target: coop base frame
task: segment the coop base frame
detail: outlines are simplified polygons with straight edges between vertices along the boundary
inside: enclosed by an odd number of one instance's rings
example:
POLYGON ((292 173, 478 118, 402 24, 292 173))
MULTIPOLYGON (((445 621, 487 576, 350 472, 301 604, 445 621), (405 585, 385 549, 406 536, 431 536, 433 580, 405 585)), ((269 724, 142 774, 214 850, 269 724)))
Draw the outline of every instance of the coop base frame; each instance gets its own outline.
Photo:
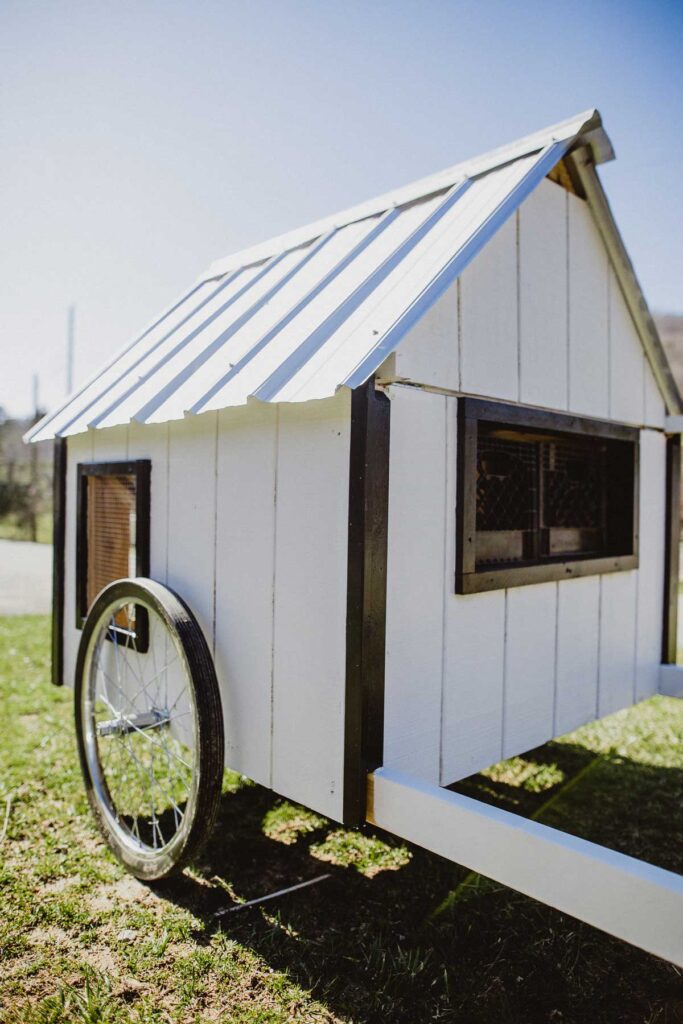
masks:
POLYGON ((683 877, 640 860, 388 768, 382 767, 367 775, 367 821, 373 825, 482 874, 683 968, 683 877))

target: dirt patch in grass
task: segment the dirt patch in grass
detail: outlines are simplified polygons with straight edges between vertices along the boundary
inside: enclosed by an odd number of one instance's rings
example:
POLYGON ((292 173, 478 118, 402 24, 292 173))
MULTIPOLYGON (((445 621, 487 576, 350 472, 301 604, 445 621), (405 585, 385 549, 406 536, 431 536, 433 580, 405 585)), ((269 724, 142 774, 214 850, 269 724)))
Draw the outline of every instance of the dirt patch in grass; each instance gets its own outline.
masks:
MULTIPOLYGON (((10 793, 12 801, 6 839, 0 850, 0 1024, 265 1024, 294 1021, 333 1024, 450 1022, 475 1024, 673 1024, 683 1018, 681 973, 669 965, 462 868, 388 837, 349 831, 234 775, 227 776, 216 836, 198 864, 173 881, 151 888, 125 875, 102 844, 92 824, 81 785, 72 727, 71 694, 49 686, 49 630, 45 618, 0 619, 0 704, 4 709, 0 746, 0 819, 10 793), (218 916, 217 912, 322 874, 330 879, 269 903, 218 916)), ((458 790, 676 870, 683 871, 683 703, 658 698, 463 781, 458 790)))

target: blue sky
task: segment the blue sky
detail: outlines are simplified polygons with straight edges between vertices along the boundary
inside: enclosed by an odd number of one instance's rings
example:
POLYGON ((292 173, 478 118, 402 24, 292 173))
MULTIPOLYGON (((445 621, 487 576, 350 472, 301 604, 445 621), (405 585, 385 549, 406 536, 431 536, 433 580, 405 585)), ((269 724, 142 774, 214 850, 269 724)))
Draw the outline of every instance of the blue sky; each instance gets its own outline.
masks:
POLYGON ((651 308, 683 313, 683 3, 653 2, 445 2, 388 2, 148 0, 105 2, 3 0, 0 4, 0 280, 0 405, 17 414, 30 409, 32 373, 39 373, 42 404, 50 407, 64 395, 67 306, 77 305, 76 381, 80 381, 183 290, 213 259, 597 105, 617 152, 617 161, 601 168, 601 175, 651 308))

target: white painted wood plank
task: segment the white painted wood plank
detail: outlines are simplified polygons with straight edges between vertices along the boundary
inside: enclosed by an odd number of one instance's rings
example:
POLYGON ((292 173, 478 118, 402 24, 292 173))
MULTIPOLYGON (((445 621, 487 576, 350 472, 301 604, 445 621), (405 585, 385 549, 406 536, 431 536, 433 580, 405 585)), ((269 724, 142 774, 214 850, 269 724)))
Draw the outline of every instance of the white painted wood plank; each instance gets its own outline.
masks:
POLYGON ((681 876, 504 810, 434 786, 384 767, 368 778, 368 820, 376 826, 482 874, 676 964, 683 967, 683 880, 681 876))
POLYGON ((187 603, 199 622, 210 649, 213 649, 214 603, 214 556, 216 473, 216 412, 170 423, 169 448, 168 585, 187 603))
POLYGON ((587 201, 567 193, 568 211, 569 282, 569 361, 568 406, 571 411, 596 417, 607 417, 609 401, 608 360, 609 339, 608 331, 609 293, 608 278, 609 266, 607 254, 587 201))
POLYGON ((274 790, 336 819, 341 818, 345 682, 350 394, 345 388, 330 400, 279 406, 277 494, 272 780, 274 790))
POLYGON ((567 191, 545 179, 520 207, 519 228, 520 318, 520 400, 525 403, 561 409, 567 409, 567 191))
POLYGON ((665 403, 647 357, 643 354, 644 366, 644 423, 649 426, 661 429, 664 428, 666 413, 665 403))
POLYGON ((169 503, 168 480, 169 444, 169 424, 147 425, 131 423, 128 436, 128 451, 130 459, 149 459, 151 463, 150 490, 150 577, 165 584, 167 575, 168 543, 168 521, 169 503))
MULTIPOLYGON (((445 549, 446 466, 456 453, 446 445, 446 398, 401 387, 391 388, 391 418, 386 646, 384 763, 410 772, 415 775, 438 783, 439 765, 443 633, 444 577, 449 575, 445 549)), ((451 563, 450 582, 453 587, 454 563, 451 563)))
POLYGON ((601 579, 600 644, 599 683, 597 717, 602 717, 632 704, 634 688, 637 600, 637 571, 606 574, 601 579))
POLYGON ((683 699, 683 665, 662 664, 660 668, 659 679, 659 692, 665 696, 674 697, 678 699, 683 699))
POLYGON ((77 464, 93 461, 92 442, 92 432, 86 432, 67 438, 67 455, 65 545, 64 616, 63 680, 65 685, 73 686, 77 654, 82 631, 76 627, 76 555, 77 511, 77 464))
POLYGON ((518 338, 517 218, 513 217, 505 223, 460 277, 460 313, 461 391, 513 401, 519 398, 518 363, 519 359, 518 338))
POLYGON ((636 700, 643 699, 657 693, 662 641, 665 531, 666 455, 666 441, 663 434, 652 430, 642 430, 640 441, 640 504, 636 684, 636 700))
POLYGON ((557 586, 554 582, 510 589, 507 593, 503 744, 502 755, 505 759, 545 742, 553 736, 553 719, 555 668, 557 586))
POLYGON ((126 461, 128 457, 129 429, 127 424, 103 430, 91 430, 92 440, 93 462, 109 462, 126 461))
POLYGON ((458 287, 456 282, 449 288, 407 335, 395 353, 394 371, 396 376, 412 382, 431 385, 453 390, 458 390, 458 287))
POLYGON ((599 623, 599 577, 587 577, 578 579, 561 581, 558 585, 557 660, 555 717, 554 734, 558 736, 569 732, 595 717, 597 705, 599 623))
POLYGON ((217 499, 216 576, 216 667, 223 701, 226 751, 226 764, 263 785, 270 785, 272 660, 276 435, 277 410, 274 406, 255 403, 247 406, 224 410, 219 413, 217 499))
POLYGON ((441 783, 447 785, 499 760, 502 747, 505 595, 504 590, 478 594, 456 595, 451 592, 447 597, 445 618, 446 638, 443 690, 442 762, 441 783))
POLYGON ((610 371, 610 416, 613 420, 642 424, 644 417, 644 362, 642 345, 613 271, 610 267, 609 282, 610 371))

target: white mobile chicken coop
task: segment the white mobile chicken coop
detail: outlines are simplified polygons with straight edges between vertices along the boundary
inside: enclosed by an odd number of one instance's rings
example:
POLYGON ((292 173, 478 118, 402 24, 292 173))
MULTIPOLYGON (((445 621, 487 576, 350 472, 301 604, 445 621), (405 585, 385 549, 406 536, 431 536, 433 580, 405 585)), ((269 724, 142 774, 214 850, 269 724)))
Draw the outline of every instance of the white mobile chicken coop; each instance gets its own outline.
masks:
POLYGON ((75 682, 77 727, 85 780, 99 824, 114 851, 140 878, 157 878, 188 860, 211 825, 223 764, 344 824, 374 823, 670 959, 683 960, 683 886, 673 874, 458 795, 445 788, 465 776, 658 692, 681 691, 675 659, 680 398, 594 167, 614 156, 597 112, 591 112, 213 265, 183 297, 29 434, 32 441, 57 438, 53 682, 75 682))

